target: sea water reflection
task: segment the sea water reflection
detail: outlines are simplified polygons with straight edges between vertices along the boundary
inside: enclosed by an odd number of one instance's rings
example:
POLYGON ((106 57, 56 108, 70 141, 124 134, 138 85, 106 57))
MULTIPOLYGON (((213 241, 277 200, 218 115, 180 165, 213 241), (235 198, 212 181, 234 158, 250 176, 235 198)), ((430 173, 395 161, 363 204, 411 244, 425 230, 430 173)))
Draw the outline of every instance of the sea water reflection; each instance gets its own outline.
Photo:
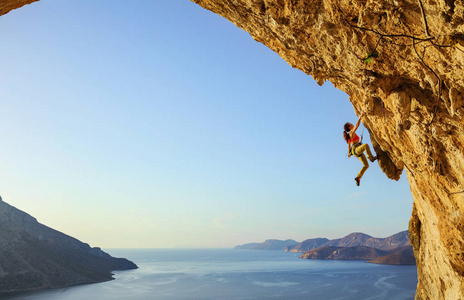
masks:
POLYGON ((264 251, 217 249, 111 249, 106 251, 117 257, 125 257, 133 261, 140 267, 136 270, 115 272, 115 280, 108 282, 4 297, 0 299, 63 300, 77 300, 88 299, 105 300, 124 299, 143 300, 162 299, 170 300, 193 299, 205 300, 210 299, 294 299, 317 300, 413 300, 417 281, 417 271, 415 266, 396 266, 378 265, 357 261, 320 261, 299 259, 298 254, 279 251, 264 251))

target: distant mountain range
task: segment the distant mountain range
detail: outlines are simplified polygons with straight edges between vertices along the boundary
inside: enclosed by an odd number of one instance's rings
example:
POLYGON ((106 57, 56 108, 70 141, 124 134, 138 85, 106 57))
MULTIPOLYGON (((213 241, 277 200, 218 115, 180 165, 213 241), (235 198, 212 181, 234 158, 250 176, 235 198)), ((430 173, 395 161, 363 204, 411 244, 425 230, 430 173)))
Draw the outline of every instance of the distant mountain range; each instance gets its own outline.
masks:
POLYGON ((235 246, 234 249, 238 249, 259 250, 284 250, 287 248, 298 244, 299 243, 295 241, 290 239, 284 241, 275 239, 270 239, 260 243, 250 243, 242 245, 235 246))
POLYGON ((363 233, 352 233, 342 238, 331 240, 319 238, 306 240, 296 245, 287 247, 286 252, 306 252, 319 247, 335 246, 338 247, 346 247, 365 246, 388 251, 405 246, 410 245, 408 234, 408 231, 403 231, 386 238, 376 238, 363 233))
POLYGON ((365 260, 373 263, 386 264, 415 264, 412 247, 409 241, 408 231, 403 231, 386 238, 376 238, 363 233, 352 233, 342 238, 330 240, 323 238, 308 239, 300 243, 290 240, 285 241, 275 240, 267 240, 262 243, 251 243, 240 246, 236 246, 235 249, 270 250, 281 250, 285 249, 286 252, 297 252, 304 253, 300 258, 311 259, 360 260, 365 260), (282 248, 285 243, 290 243, 284 248, 282 248))
POLYGON ((286 253, 287 252, 306 252, 313 249, 318 248, 324 245, 329 242, 330 242, 330 240, 326 238, 315 238, 313 239, 308 239, 302 242, 292 246, 292 245, 285 248, 286 253))
POLYGON ((106 253, 99 248, 92 248, 87 244, 81 242, 74 238, 41 224, 34 218, 26 213, 15 208, 4 202, 0 199, 0 295, 5 292, 50 288, 64 287, 79 284, 100 282, 113 279, 111 271, 118 270, 134 269, 138 267, 129 260, 122 258, 115 258, 106 253))

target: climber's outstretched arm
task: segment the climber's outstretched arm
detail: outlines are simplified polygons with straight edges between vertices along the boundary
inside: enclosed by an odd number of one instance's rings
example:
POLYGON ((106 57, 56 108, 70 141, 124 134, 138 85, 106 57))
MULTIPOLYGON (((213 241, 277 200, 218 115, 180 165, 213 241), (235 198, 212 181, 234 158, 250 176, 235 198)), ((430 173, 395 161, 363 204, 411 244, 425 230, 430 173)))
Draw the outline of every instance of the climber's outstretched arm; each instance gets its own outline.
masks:
POLYGON ((365 115, 365 112, 362 112, 362 113, 355 125, 350 131, 350 136, 355 133, 358 128, 360 125, 362 117, 365 115))

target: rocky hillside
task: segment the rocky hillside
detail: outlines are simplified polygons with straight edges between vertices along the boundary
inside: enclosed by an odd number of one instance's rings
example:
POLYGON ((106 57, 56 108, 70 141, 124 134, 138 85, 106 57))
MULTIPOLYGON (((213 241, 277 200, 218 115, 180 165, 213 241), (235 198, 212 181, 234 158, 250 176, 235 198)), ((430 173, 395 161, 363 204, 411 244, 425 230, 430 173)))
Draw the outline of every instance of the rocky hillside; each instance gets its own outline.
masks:
POLYGON ((0 199, 0 293, 12 291, 62 287, 79 284, 100 282, 112 279, 111 271, 138 268, 135 264, 123 258, 113 258, 99 248, 92 248, 87 244, 81 242, 76 239, 41 224, 33 217, 5 203, 0 199))
MULTIPOLYGON (((464 71, 464 6, 461 0, 378 0, 358 1, 334 0, 191 0, 203 7, 226 18, 251 34, 253 38, 276 52, 293 67, 311 75, 320 84, 329 81, 347 93, 356 113, 367 112, 362 124, 369 130, 372 144, 379 158, 378 163, 388 178, 396 180, 406 171, 414 201, 409 231, 418 267, 418 283, 416 299, 464 299, 464 71)), ((33 1, 3 0, 1 13, 33 1)))
POLYGON ((260 250, 285 250, 288 246, 292 246, 297 244, 299 243, 295 241, 290 239, 285 241, 273 239, 269 239, 264 242, 260 243, 252 243, 241 245, 235 246, 234 249, 239 249, 260 250))

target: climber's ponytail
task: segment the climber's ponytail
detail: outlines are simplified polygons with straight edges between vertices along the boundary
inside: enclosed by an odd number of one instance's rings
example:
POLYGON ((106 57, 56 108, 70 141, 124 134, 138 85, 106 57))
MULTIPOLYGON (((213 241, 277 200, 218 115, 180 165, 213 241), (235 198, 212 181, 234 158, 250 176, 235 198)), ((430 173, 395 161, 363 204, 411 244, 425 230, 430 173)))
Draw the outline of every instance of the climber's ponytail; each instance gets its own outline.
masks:
POLYGON ((343 136, 346 142, 348 143, 350 138, 349 131, 350 133, 350 128, 349 128, 351 124, 352 123, 347 123, 344 125, 344 129, 343 136))

